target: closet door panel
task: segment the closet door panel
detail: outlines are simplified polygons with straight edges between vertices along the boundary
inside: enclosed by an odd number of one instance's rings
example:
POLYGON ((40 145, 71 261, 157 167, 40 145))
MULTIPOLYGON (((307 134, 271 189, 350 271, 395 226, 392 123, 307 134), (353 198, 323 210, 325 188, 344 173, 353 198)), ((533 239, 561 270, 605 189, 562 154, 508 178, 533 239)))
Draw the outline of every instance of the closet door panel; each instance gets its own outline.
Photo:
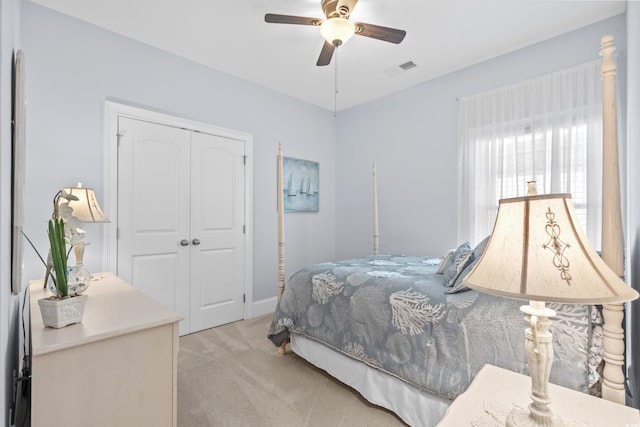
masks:
POLYGON ((118 153, 118 275, 149 296, 185 318, 180 324, 180 334, 189 332, 189 246, 183 246, 180 242, 190 242, 190 134, 186 130, 123 117, 119 117, 120 136, 118 153))
POLYGON ((236 140, 202 133, 192 133, 191 145, 191 234, 192 238, 191 255, 191 313, 192 330, 224 324, 243 318, 244 274, 245 251, 244 234, 244 143, 236 140))

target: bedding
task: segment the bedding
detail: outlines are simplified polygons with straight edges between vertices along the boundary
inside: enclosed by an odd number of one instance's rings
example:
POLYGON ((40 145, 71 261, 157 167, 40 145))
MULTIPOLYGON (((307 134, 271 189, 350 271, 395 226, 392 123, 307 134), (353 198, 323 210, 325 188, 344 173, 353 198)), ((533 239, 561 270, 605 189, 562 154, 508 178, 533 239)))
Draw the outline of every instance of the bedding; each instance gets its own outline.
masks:
MULTIPOLYGON (((453 399, 465 390, 481 367, 487 363, 526 374, 528 370, 524 353, 524 321, 519 307, 527 302, 475 292, 458 285, 472 266, 473 259, 467 259, 449 287, 450 277, 437 273, 442 260, 438 258, 396 255, 380 255, 309 266, 299 271, 290 278, 277 306, 268 337, 278 347, 287 339, 289 333, 302 335, 439 397, 453 399)), ((591 306, 560 304, 547 304, 559 314, 552 321, 555 356, 550 381, 585 393, 598 378, 595 372, 600 360, 589 349, 602 347, 594 341, 601 337, 599 312, 591 306)), ((459 253, 474 251, 469 248, 459 253)))

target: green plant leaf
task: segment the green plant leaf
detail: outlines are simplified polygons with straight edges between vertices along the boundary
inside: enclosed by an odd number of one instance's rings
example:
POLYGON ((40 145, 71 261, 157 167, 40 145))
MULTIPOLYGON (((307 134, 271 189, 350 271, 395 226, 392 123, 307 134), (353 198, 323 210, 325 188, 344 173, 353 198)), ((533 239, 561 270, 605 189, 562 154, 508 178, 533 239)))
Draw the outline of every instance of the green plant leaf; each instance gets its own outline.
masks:
POLYGON ((48 233, 52 258, 53 268, 55 275, 55 281, 58 299, 68 295, 67 270, 67 265, 66 242, 64 236, 64 223, 62 219, 58 220, 49 220, 48 229, 48 233))

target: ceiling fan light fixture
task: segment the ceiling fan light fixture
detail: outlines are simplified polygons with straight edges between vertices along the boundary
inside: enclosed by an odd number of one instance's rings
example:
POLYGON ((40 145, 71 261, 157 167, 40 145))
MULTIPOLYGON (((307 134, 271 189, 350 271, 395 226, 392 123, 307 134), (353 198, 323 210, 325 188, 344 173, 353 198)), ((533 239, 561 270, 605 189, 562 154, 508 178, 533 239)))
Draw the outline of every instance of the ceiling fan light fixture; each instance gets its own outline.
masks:
POLYGON ((330 18, 323 22, 320 28, 320 32, 327 42, 337 47, 347 42, 354 34, 356 29, 353 23, 344 18, 338 17, 330 18))

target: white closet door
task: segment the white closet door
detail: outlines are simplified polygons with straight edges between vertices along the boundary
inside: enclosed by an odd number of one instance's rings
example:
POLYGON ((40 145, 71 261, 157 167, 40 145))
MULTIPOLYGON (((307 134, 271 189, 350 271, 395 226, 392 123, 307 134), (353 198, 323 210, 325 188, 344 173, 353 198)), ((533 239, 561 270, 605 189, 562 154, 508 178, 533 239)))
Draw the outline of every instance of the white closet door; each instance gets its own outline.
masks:
POLYGON ((190 132, 181 129, 120 117, 118 125, 120 135, 118 153, 118 275, 138 289, 185 318, 180 324, 180 335, 190 332, 189 312, 190 208, 190 132))
POLYGON ((228 138, 200 133, 192 133, 191 146, 191 274, 191 300, 190 319, 192 332, 242 319, 243 315, 245 244, 243 228, 245 219, 244 192, 245 185, 244 160, 244 142, 228 138))
POLYGON ((245 190, 244 141, 201 133, 130 118, 120 117, 118 126, 120 137, 118 151, 118 263, 117 274, 137 288, 164 305, 171 308, 185 319, 179 324, 181 335, 242 319, 244 314, 245 270, 245 190))

